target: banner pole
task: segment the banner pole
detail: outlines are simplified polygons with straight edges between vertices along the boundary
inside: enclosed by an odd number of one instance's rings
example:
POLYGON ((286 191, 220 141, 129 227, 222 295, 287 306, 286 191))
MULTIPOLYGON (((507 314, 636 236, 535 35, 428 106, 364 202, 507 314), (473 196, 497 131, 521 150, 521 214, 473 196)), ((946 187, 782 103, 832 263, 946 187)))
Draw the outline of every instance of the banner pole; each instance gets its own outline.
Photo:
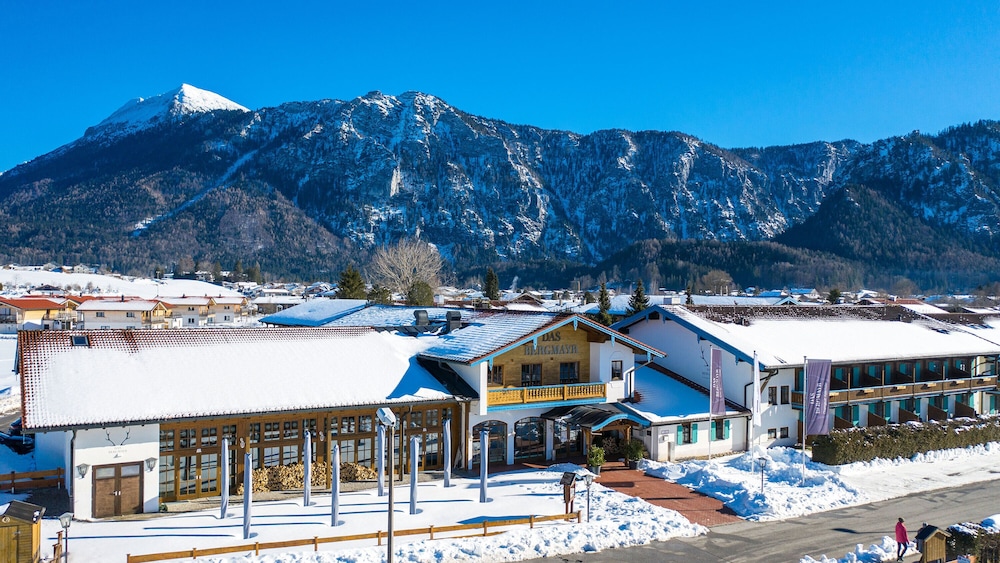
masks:
POLYGON ((801 479, 804 484, 805 478, 805 455, 806 439, 808 423, 808 373, 807 366, 808 360, 804 355, 803 370, 803 417, 802 424, 802 462, 801 479))

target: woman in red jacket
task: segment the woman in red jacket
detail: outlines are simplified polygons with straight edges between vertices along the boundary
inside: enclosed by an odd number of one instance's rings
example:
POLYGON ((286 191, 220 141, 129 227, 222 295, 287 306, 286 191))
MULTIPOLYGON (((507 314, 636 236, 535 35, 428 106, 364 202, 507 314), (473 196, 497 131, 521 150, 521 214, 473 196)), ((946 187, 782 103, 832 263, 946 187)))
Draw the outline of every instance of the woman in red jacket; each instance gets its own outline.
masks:
POLYGON ((897 551, 897 561, 903 561, 903 556, 907 549, 909 541, 907 530, 904 524, 904 519, 900 516, 895 528, 895 538, 898 544, 897 551))

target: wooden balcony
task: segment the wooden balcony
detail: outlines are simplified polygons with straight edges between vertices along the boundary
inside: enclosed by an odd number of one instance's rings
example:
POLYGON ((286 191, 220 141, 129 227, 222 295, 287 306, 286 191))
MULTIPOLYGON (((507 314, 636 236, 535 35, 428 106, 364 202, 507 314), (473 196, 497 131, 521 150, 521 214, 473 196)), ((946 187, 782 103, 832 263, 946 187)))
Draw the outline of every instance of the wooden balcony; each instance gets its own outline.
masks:
MULTIPOLYGON (((891 385, 874 386, 844 390, 830 390, 830 406, 837 406, 854 402, 888 400, 958 392, 970 392, 993 389, 997 388, 998 378, 994 375, 939 381, 921 381, 914 383, 902 383, 891 385)), ((802 391, 792 391, 791 400, 793 404, 800 407, 802 403, 802 391)))
POLYGON ((582 383, 577 384, 542 386, 519 387, 488 390, 488 406, 523 405, 537 403, 552 403, 593 399, 605 400, 606 396, 606 383, 582 383))

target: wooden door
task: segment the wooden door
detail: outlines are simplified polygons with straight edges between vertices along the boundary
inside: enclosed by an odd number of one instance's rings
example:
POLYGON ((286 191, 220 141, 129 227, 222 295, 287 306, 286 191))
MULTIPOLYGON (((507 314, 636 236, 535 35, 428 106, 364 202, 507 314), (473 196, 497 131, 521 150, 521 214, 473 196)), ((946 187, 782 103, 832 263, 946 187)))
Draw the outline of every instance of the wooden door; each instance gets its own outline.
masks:
POLYGON ((93 473, 94 485, 93 514, 95 518, 102 518, 117 515, 117 466, 94 467, 93 473))
POLYGON ((17 526, 0 527, 0 563, 17 563, 18 543, 19 535, 17 526))
POLYGON ((117 514, 135 514, 142 513, 143 509, 142 488, 142 468, 141 464, 132 464, 119 467, 119 482, 118 495, 119 505, 117 514))
POLYGON ((93 507, 93 517, 99 518, 129 514, 143 513, 142 482, 142 463, 130 463, 114 465, 95 467, 93 471, 94 486, 93 507))

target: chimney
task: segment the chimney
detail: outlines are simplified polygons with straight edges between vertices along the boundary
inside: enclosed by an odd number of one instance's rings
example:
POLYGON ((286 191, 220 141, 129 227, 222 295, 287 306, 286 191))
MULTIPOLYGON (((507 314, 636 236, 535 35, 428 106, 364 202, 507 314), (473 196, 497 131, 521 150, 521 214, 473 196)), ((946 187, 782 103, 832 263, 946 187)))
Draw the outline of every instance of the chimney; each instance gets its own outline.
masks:
POLYGON ((446 314, 446 320, 445 333, 449 333, 462 327, 461 316, 461 312, 457 311, 448 311, 446 314))
POLYGON ((429 320, 427 310, 420 309, 413 312, 415 319, 415 326, 419 329, 426 329, 429 324, 429 320))

